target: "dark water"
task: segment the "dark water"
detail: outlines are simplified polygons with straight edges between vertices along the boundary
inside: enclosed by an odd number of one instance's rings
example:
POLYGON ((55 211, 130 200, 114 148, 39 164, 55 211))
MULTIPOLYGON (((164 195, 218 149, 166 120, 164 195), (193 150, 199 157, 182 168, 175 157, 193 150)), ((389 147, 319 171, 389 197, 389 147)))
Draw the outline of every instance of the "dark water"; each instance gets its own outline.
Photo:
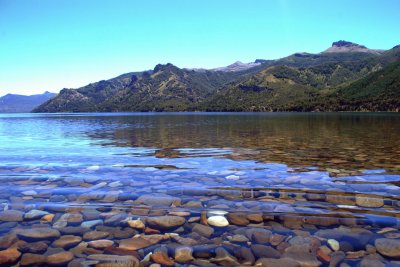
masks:
POLYGON ((93 266, 107 259, 91 258, 92 254, 133 255, 145 266, 155 262, 167 264, 153 255, 162 256, 171 264, 211 266, 216 265, 232 266, 249 265, 268 266, 263 259, 276 258, 277 264, 289 265, 282 258, 303 266, 327 266, 335 260, 353 266, 367 264, 398 264, 400 249, 399 213, 400 205, 400 115, 384 113, 374 114, 345 113, 337 114, 320 113, 222 114, 148 114, 133 113, 129 114, 32 114, 0 115, 0 210, 0 248, 5 249, 16 245, 21 255, 11 262, 23 262, 25 253, 39 253, 26 248, 39 242, 45 243, 43 265, 52 264, 47 256, 59 253, 68 258, 61 264, 73 266, 93 266), (53 237, 27 237, 24 230, 42 228, 49 232, 57 230, 53 237), (166 226, 147 218, 166 216, 180 217, 176 224, 166 226), (230 225, 222 227, 210 225, 205 227, 208 217, 226 218, 230 225), (180 246, 186 246, 192 258, 183 261, 176 250, 180 246), (63 247, 56 241, 70 238, 74 236, 79 241, 63 247), (92 239, 84 236, 91 231, 104 232, 104 236, 92 239), (140 219, 146 228, 130 227, 130 222, 140 219), (143 243, 140 248, 125 244, 132 240, 139 240, 143 243), (150 235, 158 241, 144 242, 150 235), (339 246, 338 250, 329 243, 336 242, 339 246))

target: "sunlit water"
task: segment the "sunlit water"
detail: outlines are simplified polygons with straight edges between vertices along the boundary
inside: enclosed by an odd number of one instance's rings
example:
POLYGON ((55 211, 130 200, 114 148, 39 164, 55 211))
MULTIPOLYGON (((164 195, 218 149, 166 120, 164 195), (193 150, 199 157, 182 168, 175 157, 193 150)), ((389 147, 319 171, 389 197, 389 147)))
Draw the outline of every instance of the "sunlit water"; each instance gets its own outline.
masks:
MULTIPOLYGON (((0 210, 17 210, 25 214, 32 210, 40 210, 56 215, 50 222, 41 217, 18 220, 0 216, 0 232, 4 237, 21 229, 49 226, 64 233, 64 228, 78 227, 86 221, 102 220, 100 224, 73 233, 79 236, 90 230, 110 231, 111 226, 127 233, 120 236, 110 232, 107 239, 113 241, 113 248, 122 248, 121 241, 138 234, 153 234, 176 233, 183 237, 197 239, 198 243, 188 245, 196 250, 200 246, 211 245, 206 263, 219 265, 244 264, 243 256, 236 256, 235 248, 248 248, 253 251, 254 259, 250 265, 262 257, 254 251, 253 245, 259 243, 243 231, 253 228, 261 228, 286 237, 282 242, 291 245, 290 238, 301 234, 294 232, 300 230, 318 236, 322 247, 330 238, 342 240, 321 234, 320 230, 334 229, 338 232, 364 229, 371 233, 370 239, 360 245, 354 241, 345 253, 364 250, 378 238, 399 238, 400 180, 400 115, 383 113, 375 114, 312 114, 275 113, 271 114, 230 114, 180 113, 175 114, 129 113, 121 114, 0 114, 0 210), (145 226, 154 231, 139 229, 129 232, 128 221, 166 214, 182 216, 186 221, 184 225, 165 229, 145 226), (215 230, 212 235, 206 236, 193 230, 195 223, 207 224, 207 217, 221 214, 229 220, 229 227, 210 227, 215 230), (233 255, 232 262, 220 261, 216 247, 222 247, 233 255), (63 222, 63 215, 72 213, 81 215, 75 222, 63 222), (243 234, 247 240, 236 242, 231 237, 243 234), (239 219, 230 218, 236 214, 239 219)), ((136 257, 140 260, 160 247, 181 243, 171 238, 138 250, 136 257)), ((358 264, 365 255, 341 260, 351 265, 358 264)), ((45 239, 49 247, 46 253, 51 254, 53 238, 45 239)), ((272 244, 282 258, 286 249, 272 244)), ((329 265, 315 250, 314 254, 321 263, 329 265)), ((395 259, 382 254, 385 263, 395 259)), ((84 256, 79 256, 74 252, 75 259, 86 260, 84 256)), ((106 248, 100 248, 97 253, 108 253, 106 248)), ((174 254, 170 251, 170 257, 174 260, 174 254)), ((192 263, 200 260, 195 256, 192 263)))

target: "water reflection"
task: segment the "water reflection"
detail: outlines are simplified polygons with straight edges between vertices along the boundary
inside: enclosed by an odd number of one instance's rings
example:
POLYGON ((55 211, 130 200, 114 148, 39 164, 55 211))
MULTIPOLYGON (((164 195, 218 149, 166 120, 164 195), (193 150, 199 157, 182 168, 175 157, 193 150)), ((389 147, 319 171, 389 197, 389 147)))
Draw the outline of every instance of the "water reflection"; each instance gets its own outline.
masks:
POLYGON ((362 266, 372 257, 378 265, 393 263, 393 257, 388 255, 393 242, 400 242, 399 218, 400 198, 400 115, 394 114, 186 114, 43 114, 0 115, 0 250, 0 267, 5 262, 26 266, 33 254, 44 254, 36 265, 65 265, 70 262, 72 266, 107 266, 116 262, 130 266, 141 260, 143 267, 155 263, 171 266, 175 264, 203 266, 266 266, 273 261, 279 266, 327 266, 335 260, 353 266, 362 266), (187 258, 182 261, 182 246, 187 258), (11 260, 3 255, 18 255, 11 260), (51 262, 58 257, 66 262, 51 262))
MULTIPOLYGON (((228 149, 230 158, 239 160, 244 159, 252 159, 264 162, 271 162, 284 163, 294 167, 302 167, 317 166, 322 170, 328 170, 333 175, 337 175, 346 170, 345 175, 365 169, 384 169, 391 173, 400 173, 400 116, 396 114, 284 114, 238 114, 223 115, 219 114, 193 115, 184 115, 180 114, 170 115, 114 117, 102 122, 105 128, 100 131, 91 131, 86 134, 96 140, 105 140, 102 145, 108 145, 126 147, 148 147, 157 149, 156 157, 189 157, 187 153, 181 153, 181 148, 209 148, 228 149)), ((211 156, 206 152, 204 156, 211 156)))

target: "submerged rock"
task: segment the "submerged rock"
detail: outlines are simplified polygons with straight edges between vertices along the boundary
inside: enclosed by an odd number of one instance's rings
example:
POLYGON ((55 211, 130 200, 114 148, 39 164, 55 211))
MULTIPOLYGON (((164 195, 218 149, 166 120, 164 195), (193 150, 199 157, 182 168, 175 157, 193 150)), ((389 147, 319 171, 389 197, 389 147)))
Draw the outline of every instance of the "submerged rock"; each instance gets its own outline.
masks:
POLYGON ((57 238, 60 236, 60 232, 58 230, 50 228, 33 228, 31 229, 25 229, 21 231, 20 230, 17 234, 21 239, 29 242, 30 241, 35 241, 52 239, 57 238))
POLYGON ((173 228, 176 228, 182 225, 186 222, 185 218, 177 216, 159 216, 157 217, 151 217, 147 219, 147 224, 151 227, 158 229, 165 230, 173 228))
POLYGON ((207 219, 207 223, 212 226, 219 227, 225 227, 229 225, 229 223, 227 219, 223 216, 212 216, 207 219))
POLYGON ((385 256, 392 257, 400 257, 400 239, 399 239, 379 238, 375 240, 375 246, 378 252, 383 255, 385 256))

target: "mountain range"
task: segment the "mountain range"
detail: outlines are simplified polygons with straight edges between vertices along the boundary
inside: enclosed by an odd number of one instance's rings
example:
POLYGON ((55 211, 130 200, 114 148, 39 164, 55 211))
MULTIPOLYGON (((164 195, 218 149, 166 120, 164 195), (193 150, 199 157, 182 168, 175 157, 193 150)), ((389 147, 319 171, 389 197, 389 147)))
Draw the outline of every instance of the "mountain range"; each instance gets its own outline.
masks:
POLYGON ((400 45, 388 50, 369 49, 365 46, 345 41, 333 42, 331 47, 318 54, 298 53, 276 60, 265 60, 259 59, 249 64, 238 62, 226 67, 214 69, 182 69, 169 63, 157 65, 153 70, 128 73, 109 80, 104 80, 76 89, 64 89, 56 96, 37 107, 33 112, 107 112, 130 111, 400 111, 400 45))
POLYGON ((46 92, 42 94, 30 95, 30 96, 14 94, 8 94, 0 97, 0 113, 4 113, 27 112, 31 112, 35 108, 55 96, 57 94, 51 93, 46 91, 46 92))

